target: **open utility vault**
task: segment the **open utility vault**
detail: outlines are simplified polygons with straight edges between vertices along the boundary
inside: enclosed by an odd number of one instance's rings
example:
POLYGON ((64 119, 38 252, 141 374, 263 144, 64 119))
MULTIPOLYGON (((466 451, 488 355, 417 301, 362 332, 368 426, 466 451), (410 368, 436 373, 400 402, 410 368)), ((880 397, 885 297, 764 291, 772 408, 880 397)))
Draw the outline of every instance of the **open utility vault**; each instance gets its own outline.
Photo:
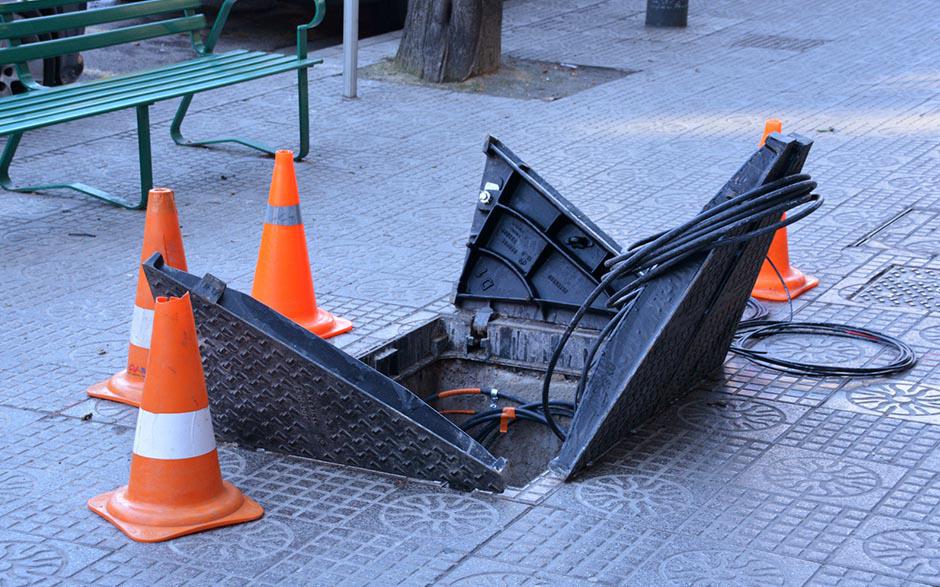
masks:
MULTIPOLYGON (((485 145, 486 163, 463 271, 456 287, 453 310, 355 358, 212 276, 199 277, 166 266, 157 254, 143 266, 155 296, 191 292, 216 433, 226 442, 427 480, 442 481, 456 488, 501 491, 508 485, 519 486, 549 467, 567 479, 597 461, 623 437, 721 366, 773 234, 695 256, 647 284, 592 363, 583 395, 563 443, 543 427, 518 425, 486 448, 421 399, 448 387, 493 386, 534 402, 539 396, 547 362, 572 314, 598 284, 605 271, 603 262, 619 253, 621 247, 502 144, 491 137, 485 145)), ((800 171, 812 143, 798 136, 773 135, 704 206, 710 206, 760 185, 800 171)), ((570 400, 589 347, 612 315, 602 294, 567 345, 556 370, 553 398, 570 400)), ((779 218, 767 217, 757 223, 767 227, 779 218)))

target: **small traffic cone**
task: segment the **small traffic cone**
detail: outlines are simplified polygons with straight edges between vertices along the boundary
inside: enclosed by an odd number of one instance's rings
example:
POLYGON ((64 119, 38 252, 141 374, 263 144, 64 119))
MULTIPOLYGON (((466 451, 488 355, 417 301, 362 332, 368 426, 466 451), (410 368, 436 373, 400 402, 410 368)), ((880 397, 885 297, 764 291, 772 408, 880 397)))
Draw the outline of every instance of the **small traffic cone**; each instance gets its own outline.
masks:
POLYGON ((288 150, 281 150, 276 153, 275 164, 251 296, 324 339, 350 331, 353 326, 350 321, 337 317, 317 306, 304 229, 300 216, 299 197, 292 152, 288 150))
MULTIPOLYGON (((786 226, 776 230, 766 257, 772 261, 773 265, 765 258, 751 295, 755 298, 768 301, 787 301, 789 291, 789 298, 793 299, 818 285, 819 279, 804 274, 790 264, 788 248, 788 239, 786 226)), ((759 146, 763 147, 769 134, 782 132, 782 122, 777 119, 767 119, 759 146)), ((785 213, 781 219, 787 219, 785 213)))
MULTIPOLYGON (((119 402, 138 407, 142 396, 150 346, 153 317, 154 300, 142 269, 138 264, 138 276, 134 310, 132 317, 127 367, 107 380, 95 384, 87 389, 87 394, 92 397, 119 402)), ((154 188, 149 191, 141 256, 141 264, 155 252, 160 252, 169 266, 186 271, 187 267, 173 191, 166 188, 154 188)))
POLYGON ((140 542, 157 542, 213 528, 255 520, 263 516, 263 509, 231 484, 222 480, 189 293, 180 298, 157 298, 153 328, 153 347, 136 429, 128 485, 92 498, 87 502, 90 509, 113 524, 131 539, 140 542))

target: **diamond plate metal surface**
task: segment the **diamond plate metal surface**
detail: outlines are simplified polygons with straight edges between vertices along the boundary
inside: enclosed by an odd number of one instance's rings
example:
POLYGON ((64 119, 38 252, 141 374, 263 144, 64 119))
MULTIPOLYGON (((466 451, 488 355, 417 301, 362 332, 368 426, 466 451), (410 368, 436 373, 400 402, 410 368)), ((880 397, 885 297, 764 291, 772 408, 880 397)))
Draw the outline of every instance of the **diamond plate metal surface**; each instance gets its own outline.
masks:
POLYGON ((502 490, 501 462, 406 389, 256 301, 209 278, 198 282, 192 275, 163 266, 158 254, 144 265, 153 290, 160 295, 182 295, 189 287, 201 343, 203 362, 216 432, 221 438, 245 446, 402 475, 447 482, 458 489, 502 490))

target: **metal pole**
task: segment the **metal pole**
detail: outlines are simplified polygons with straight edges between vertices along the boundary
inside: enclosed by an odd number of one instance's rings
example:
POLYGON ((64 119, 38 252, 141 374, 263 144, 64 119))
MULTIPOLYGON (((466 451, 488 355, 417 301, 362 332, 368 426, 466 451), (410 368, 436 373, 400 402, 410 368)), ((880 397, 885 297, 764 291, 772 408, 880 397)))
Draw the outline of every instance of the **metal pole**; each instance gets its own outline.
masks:
POLYGON ((359 0, 344 0, 344 16, 343 49, 344 57, 343 80, 343 95, 348 98, 357 98, 357 75, 358 53, 358 24, 359 0))
POLYGON ((688 5, 688 0, 647 0, 646 20, 645 23, 648 27, 687 27, 688 5))

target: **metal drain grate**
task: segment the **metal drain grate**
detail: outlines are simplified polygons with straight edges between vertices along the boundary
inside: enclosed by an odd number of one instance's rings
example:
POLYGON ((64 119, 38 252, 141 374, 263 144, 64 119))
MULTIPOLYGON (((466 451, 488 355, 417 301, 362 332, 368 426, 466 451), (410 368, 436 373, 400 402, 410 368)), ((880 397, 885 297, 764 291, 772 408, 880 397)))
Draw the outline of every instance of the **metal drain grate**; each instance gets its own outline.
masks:
POLYGON ((864 286, 851 298, 855 301, 871 303, 877 305, 904 306, 922 309, 935 312, 940 310, 940 269, 913 267, 901 265, 892 265, 864 286))
POLYGON ((804 39, 789 37, 770 35, 748 35, 733 43, 732 47, 739 47, 754 48, 800 52, 807 51, 824 44, 828 41, 820 39, 804 39))

